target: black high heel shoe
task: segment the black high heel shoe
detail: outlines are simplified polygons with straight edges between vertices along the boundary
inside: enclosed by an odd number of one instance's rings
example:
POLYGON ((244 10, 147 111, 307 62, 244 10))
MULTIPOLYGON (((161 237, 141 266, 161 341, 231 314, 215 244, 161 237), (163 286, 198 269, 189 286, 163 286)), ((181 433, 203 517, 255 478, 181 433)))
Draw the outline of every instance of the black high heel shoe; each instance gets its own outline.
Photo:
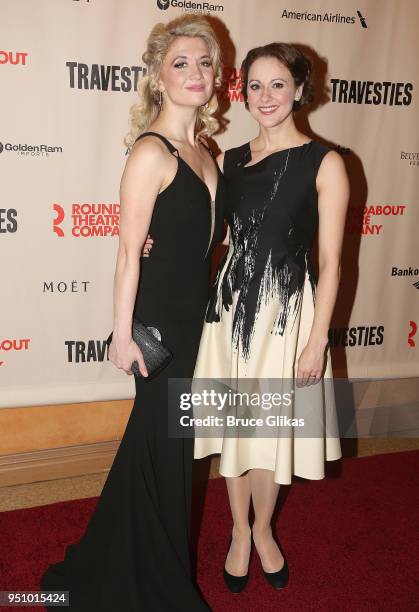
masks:
MULTIPOLYGON (((226 585, 230 592, 237 594, 243 591, 247 584, 249 577, 249 571, 252 552, 253 547, 251 542, 251 549, 249 559, 249 564, 247 574, 243 576, 235 576, 226 571, 224 564, 223 577, 226 585)), ((232 542, 232 538, 230 538, 229 544, 226 557, 227 558, 232 542)))
POLYGON ((271 586, 276 589, 281 589, 287 586, 289 578, 289 569, 288 565, 287 560, 281 546, 280 546, 275 537, 273 533, 272 536, 280 551, 284 559, 284 563, 281 569, 275 572, 267 572, 262 568, 263 573, 266 579, 271 586))
POLYGON ((289 578, 289 570, 287 560, 283 552, 281 550, 282 556, 283 554, 284 562, 283 567, 279 570, 275 572, 267 572, 262 568, 264 576, 270 585, 276 589, 281 589, 287 586, 289 578))

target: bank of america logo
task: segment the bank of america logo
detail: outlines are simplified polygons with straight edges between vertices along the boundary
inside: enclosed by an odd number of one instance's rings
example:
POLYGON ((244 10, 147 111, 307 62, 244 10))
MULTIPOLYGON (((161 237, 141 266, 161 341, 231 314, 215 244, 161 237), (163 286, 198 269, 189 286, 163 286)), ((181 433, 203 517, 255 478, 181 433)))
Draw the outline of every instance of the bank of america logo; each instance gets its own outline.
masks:
POLYGON ((170 4, 170 0, 157 0, 157 4, 158 8, 162 10, 166 10, 169 8, 170 4))
POLYGON ((419 281, 418 281, 414 283, 413 282, 413 286, 417 289, 419 290, 419 281))
POLYGON ((359 18, 361 24, 363 28, 367 28, 368 27, 365 19, 359 10, 357 10, 357 14, 359 18))

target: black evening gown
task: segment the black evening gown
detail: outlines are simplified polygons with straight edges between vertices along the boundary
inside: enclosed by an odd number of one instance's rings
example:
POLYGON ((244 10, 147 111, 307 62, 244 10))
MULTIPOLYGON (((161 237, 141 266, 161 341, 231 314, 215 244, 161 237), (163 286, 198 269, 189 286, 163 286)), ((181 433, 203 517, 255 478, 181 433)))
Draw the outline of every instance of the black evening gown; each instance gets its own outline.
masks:
POLYGON ((222 232, 223 177, 217 166, 218 178, 216 201, 212 202, 207 186, 185 161, 181 159, 175 147, 161 135, 147 132, 161 139, 178 159, 178 170, 172 183, 157 197, 149 231, 155 241, 149 258, 142 258, 140 281, 134 309, 134 315, 147 325, 159 329, 163 343, 172 350, 174 357, 164 371, 150 381, 135 377, 136 396, 126 429, 96 507, 83 536, 78 542, 68 545, 63 562, 49 566, 41 580, 41 590, 70 590, 70 609, 80 612, 197 612, 209 609, 194 586, 190 557, 191 491, 193 452, 193 440, 168 437, 168 378, 192 377, 202 329, 209 292, 211 253, 222 232))

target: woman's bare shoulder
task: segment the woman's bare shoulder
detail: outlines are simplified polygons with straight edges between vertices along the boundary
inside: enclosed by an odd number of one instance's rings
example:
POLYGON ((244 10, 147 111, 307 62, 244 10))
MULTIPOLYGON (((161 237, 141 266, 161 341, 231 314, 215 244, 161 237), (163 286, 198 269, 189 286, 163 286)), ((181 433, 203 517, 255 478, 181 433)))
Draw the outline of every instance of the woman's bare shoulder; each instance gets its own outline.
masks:
POLYGON ((146 135, 136 141, 132 146, 129 155, 130 160, 135 163, 144 163, 148 165, 157 164, 164 162, 170 154, 165 144, 156 136, 149 134, 151 135, 146 135))

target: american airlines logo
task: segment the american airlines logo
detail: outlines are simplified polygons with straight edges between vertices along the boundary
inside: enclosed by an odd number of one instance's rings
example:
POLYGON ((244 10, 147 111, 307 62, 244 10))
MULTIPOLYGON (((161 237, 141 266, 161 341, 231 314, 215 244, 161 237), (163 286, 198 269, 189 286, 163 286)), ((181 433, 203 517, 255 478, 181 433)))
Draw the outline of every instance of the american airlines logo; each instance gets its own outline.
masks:
MULTIPOLYGON (((308 10, 300 12, 298 11, 283 9, 281 14, 281 18, 295 21, 316 22, 331 24, 353 25, 357 23, 357 19, 355 15, 345 15, 338 12, 319 12, 315 13, 308 10)), ((367 29, 367 23, 365 18, 358 9, 356 13, 358 21, 362 28, 367 29)))

